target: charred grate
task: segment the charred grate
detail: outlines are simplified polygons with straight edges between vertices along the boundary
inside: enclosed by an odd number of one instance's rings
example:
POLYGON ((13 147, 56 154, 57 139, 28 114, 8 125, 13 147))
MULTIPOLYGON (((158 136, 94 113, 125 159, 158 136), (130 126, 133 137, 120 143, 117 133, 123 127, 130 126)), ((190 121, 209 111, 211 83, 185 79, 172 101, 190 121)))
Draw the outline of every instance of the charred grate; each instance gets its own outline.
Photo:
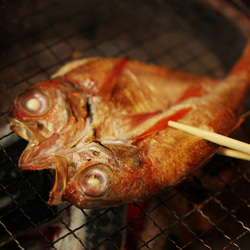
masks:
MULTIPOLYGON (((247 249, 250 244, 249 192, 250 188, 250 180, 249 163, 217 156, 202 169, 174 189, 153 198, 144 204, 140 203, 132 205, 136 216, 127 219, 126 206, 97 210, 80 210, 71 205, 54 207, 49 207, 46 202, 53 183, 53 175, 48 171, 20 172, 17 167, 17 161, 26 144, 6 127, 9 108, 15 96, 24 88, 39 81, 46 80, 64 63, 75 58, 96 56, 115 57, 121 56, 168 66, 186 71, 218 77, 224 75, 237 59, 246 40, 236 24, 223 16, 204 1, 194 0, 182 1, 178 0, 168 1, 161 0, 135 1, 92 0, 14 1, 1 0, 0 31, 1 54, 0 59, 0 218, 0 249, 74 249, 78 246, 85 249, 247 249)), ((249 121, 248 120, 232 135, 249 143, 249 121)), ((247 1, 231 0, 229 6, 233 6, 249 17, 249 5, 247 1)), ((250 96, 245 102, 245 111, 250 109, 250 96)))

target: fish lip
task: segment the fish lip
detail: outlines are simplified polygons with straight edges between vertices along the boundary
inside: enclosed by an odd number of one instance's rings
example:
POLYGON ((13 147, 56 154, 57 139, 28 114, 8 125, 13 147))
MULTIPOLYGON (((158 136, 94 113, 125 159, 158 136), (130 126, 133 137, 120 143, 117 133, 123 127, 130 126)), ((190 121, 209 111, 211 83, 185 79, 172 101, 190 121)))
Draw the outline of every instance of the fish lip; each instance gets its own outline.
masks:
POLYGON ((25 125, 25 124, 14 118, 9 118, 10 122, 9 121, 8 127, 13 131, 19 136, 24 139, 30 142, 31 142, 31 138, 33 138, 32 135, 31 131, 29 131, 25 125))

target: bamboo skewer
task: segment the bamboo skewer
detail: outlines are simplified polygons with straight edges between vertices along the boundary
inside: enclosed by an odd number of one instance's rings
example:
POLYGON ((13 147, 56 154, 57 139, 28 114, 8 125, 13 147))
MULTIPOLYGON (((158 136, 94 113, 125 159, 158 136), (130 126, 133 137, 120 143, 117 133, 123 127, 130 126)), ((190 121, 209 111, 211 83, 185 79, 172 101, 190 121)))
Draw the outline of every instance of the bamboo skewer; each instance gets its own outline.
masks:
POLYGON ((250 161, 250 155, 239 151, 233 150, 228 148, 220 147, 217 153, 218 154, 226 156, 240 159, 245 160, 246 160, 250 161))
POLYGON ((191 126, 172 121, 168 122, 169 127, 175 128, 188 133, 202 138, 206 140, 231 149, 232 150, 226 150, 228 149, 223 150, 222 154, 233 157, 248 160, 250 160, 250 144, 245 143, 216 133, 204 130, 191 126))

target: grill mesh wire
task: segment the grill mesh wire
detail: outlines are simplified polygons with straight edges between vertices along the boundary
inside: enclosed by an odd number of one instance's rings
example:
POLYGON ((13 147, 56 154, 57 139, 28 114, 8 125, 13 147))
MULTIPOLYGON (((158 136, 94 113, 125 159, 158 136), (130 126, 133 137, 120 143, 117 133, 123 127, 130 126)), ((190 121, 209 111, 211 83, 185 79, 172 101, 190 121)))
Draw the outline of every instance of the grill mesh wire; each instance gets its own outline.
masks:
MULTIPOLYGON (((191 176, 182 184, 173 189, 150 200, 144 205, 133 205, 139 216, 130 222, 126 218, 126 207, 113 208, 98 210, 80 210, 70 206, 49 207, 46 202, 53 183, 53 174, 47 171, 31 172, 20 172, 17 167, 18 158, 25 146, 25 142, 6 129, 9 107, 14 98, 22 89, 39 81, 48 79, 52 73, 66 62, 77 57, 106 56, 111 57, 124 56, 134 59, 168 66, 186 71, 218 77, 224 75, 237 59, 245 40, 233 24, 199 1, 165 1, 161 0, 149 1, 117 1, 107 0, 102 2, 89 0, 37 1, 1 1, 1 26, 0 33, 2 50, 0 60, 0 124, 1 128, 0 141, 0 246, 4 249, 40 249, 44 248, 67 249, 67 241, 71 242, 71 249, 78 244, 84 248, 120 249, 126 232, 128 236, 131 250, 133 242, 135 248, 169 249, 246 249, 250 244, 249 191, 250 186, 249 163, 217 156, 202 169, 191 176), (68 213, 79 216, 75 223, 69 221, 68 213), (134 230, 135 223, 141 223, 141 231, 134 230), (59 227, 62 233, 55 237, 59 227)), ((247 121, 232 135, 249 143, 249 122, 247 121)), ((249 110, 249 97, 245 105, 245 110, 249 110)), ((231 1, 237 6, 240 1, 231 1)))

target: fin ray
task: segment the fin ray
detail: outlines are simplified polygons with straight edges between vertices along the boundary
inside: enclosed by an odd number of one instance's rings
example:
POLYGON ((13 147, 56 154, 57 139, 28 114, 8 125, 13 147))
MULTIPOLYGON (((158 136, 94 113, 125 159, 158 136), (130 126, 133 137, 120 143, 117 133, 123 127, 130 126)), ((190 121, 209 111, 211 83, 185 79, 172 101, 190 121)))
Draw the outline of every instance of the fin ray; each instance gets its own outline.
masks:
POLYGON ((143 140, 148 137, 165 129, 168 127, 168 123, 170 120, 175 121, 177 121, 187 114, 192 108, 193 107, 186 107, 175 112, 174 114, 164 118, 155 123, 154 125, 147 130, 141 134, 132 138, 137 142, 143 140))
POLYGON ((99 96, 105 101, 109 101, 112 95, 112 93, 121 75, 124 68, 128 61, 128 59, 126 58, 124 58, 120 60, 106 76, 97 94, 99 96))

